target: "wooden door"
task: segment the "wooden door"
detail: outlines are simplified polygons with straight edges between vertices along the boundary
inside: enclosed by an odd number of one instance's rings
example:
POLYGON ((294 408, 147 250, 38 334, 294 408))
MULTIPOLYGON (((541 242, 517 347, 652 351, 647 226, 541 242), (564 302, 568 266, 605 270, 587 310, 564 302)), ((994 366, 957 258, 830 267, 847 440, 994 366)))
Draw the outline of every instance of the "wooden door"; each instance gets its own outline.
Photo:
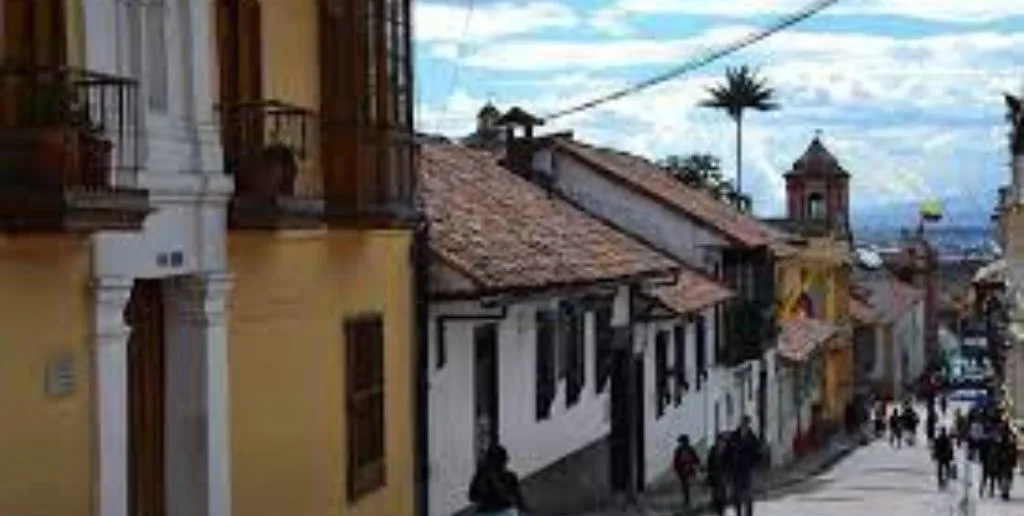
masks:
POLYGON ((216 19, 217 46, 219 66, 220 103, 222 110, 222 136, 226 163, 229 174, 234 172, 245 149, 258 149, 263 145, 263 120, 259 110, 237 108, 240 104, 253 103, 262 100, 262 32, 261 9, 259 0, 217 0, 216 19))
POLYGON ((165 390, 166 386, 164 308, 160 280, 136 280, 126 310, 126 322, 131 328, 128 349, 128 516, 163 516, 166 510, 165 465, 165 390))
POLYGON ((65 64, 66 50, 63 0, 0 0, 0 63, 5 67, 19 67, 25 70, 18 73, 4 72, 0 78, 0 127, 18 127, 26 122, 25 117, 31 115, 30 106, 25 106, 23 100, 35 86, 27 80, 30 67, 57 67, 65 64))

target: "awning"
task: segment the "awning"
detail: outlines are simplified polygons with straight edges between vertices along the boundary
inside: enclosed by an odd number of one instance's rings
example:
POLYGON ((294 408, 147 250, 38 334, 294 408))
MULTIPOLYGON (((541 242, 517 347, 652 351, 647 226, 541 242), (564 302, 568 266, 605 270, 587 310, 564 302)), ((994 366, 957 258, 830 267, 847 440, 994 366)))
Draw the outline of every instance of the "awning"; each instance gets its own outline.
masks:
POLYGON ((804 362, 820 346, 838 333, 838 327, 827 322, 812 318, 800 317, 782 323, 779 339, 779 355, 784 359, 796 362, 804 362))

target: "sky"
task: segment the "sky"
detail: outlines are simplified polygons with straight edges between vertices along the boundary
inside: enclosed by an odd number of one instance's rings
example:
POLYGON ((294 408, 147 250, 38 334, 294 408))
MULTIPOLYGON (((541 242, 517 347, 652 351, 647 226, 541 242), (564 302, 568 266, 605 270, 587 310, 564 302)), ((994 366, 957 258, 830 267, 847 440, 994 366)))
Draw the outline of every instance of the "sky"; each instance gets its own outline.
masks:
MULTIPOLYGON (((997 187, 1007 181, 1009 161, 1003 92, 1024 92, 1024 0, 841 0, 837 5, 756 45, 662 85, 588 111, 552 121, 541 132, 572 129, 576 138, 657 159, 671 154, 710 153, 720 157, 727 177, 735 171, 735 126, 725 114, 698 106, 708 87, 721 80, 727 66, 751 65, 776 89, 779 111, 749 114, 744 121, 743 190, 753 195, 756 213, 777 216, 784 208, 784 174, 817 133, 852 176, 851 202, 856 212, 882 204, 953 198, 973 205, 980 216, 991 212, 997 187)), ((477 110, 489 100, 503 110, 516 104, 541 117, 660 73, 746 35, 810 4, 812 0, 417 0, 414 20, 417 75, 417 123, 421 131, 463 136, 473 130, 477 110)))

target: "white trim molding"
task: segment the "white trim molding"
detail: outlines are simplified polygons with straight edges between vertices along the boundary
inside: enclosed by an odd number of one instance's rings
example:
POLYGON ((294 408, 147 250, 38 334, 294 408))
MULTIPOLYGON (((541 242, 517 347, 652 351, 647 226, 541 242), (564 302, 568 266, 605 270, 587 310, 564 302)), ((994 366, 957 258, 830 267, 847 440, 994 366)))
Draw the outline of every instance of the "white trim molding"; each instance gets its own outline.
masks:
POLYGON ((94 352, 96 425, 98 456, 98 475, 96 503, 98 516, 127 516, 128 481, 127 476, 127 348, 130 329, 124 322, 124 310, 130 297, 133 279, 124 277, 100 277, 93 283, 94 307, 94 352))

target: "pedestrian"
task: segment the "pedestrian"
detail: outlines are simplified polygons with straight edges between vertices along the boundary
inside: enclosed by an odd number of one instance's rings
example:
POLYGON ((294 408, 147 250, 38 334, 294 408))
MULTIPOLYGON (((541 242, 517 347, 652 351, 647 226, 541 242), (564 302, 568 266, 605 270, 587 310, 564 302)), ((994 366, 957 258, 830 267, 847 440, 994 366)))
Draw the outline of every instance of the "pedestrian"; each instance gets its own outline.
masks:
POLYGON ((683 499, 683 509, 689 509, 691 502, 691 482, 700 467, 700 461, 690 442, 689 436, 684 434, 679 436, 677 446, 674 455, 673 466, 681 487, 683 499))
POLYGON ((981 449, 986 439, 985 427, 977 413, 973 413, 971 419, 968 432, 968 438, 969 456, 971 460, 981 461, 981 449))
POLYGON ((939 489, 945 489, 950 476, 952 462, 954 457, 954 453, 952 440, 948 433, 947 429, 944 427, 939 430, 939 433, 932 443, 933 451, 933 459, 936 464, 937 479, 939 489))
POLYGON ((901 418, 907 437, 907 442, 910 446, 914 446, 916 442, 917 431, 919 423, 919 417, 916 411, 909 401, 905 403, 902 411, 901 418))
POLYGON ((469 490, 469 500, 475 504, 475 513, 480 516, 518 516, 528 511, 520 489, 518 476, 508 469, 508 455, 506 450, 498 444, 494 444, 486 451, 485 455, 472 479, 469 490))
POLYGON ((751 427, 751 420, 749 416, 743 416, 740 427, 733 434, 730 440, 729 450, 730 460, 730 473, 733 501, 737 516, 753 516, 753 477, 755 469, 761 461, 762 451, 761 441, 754 433, 751 427))
POLYGON ((1003 433, 999 448, 999 456, 998 473, 1001 493, 1004 500, 1009 500, 1018 457, 1017 443, 1011 431, 1007 428, 1003 433))
POLYGON ((983 439, 978 452, 981 458, 982 472, 981 481, 979 485, 979 497, 984 497, 987 490, 989 498, 995 496, 995 489, 999 475, 1000 455, 1000 447, 998 442, 990 435, 983 439))
POLYGON ((706 473, 705 480, 711 496, 711 503, 714 513, 720 516, 724 516, 726 506, 727 492, 726 479, 728 472, 728 436, 724 434, 719 434, 708 452, 706 464, 706 473))
POLYGON ((874 425, 876 438, 880 438, 883 437, 886 429, 886 411, 884 402, 879 401, 876 405, 874 412, 874 425))
POLYGON ((959 446, 962 446, 968 439, 968 422, 966 417, 963 413, 961 409, 957 408, 954 413, 954 421, 956 437, 959 446))
POLYGON ((939 401, 940 403, 940 408, 943 415, 947 415, 948 405, 948 394, 944 392, 940 395, 939 401))
POLYGON ((891 446, 898 448, 902 446, 902 434, 903 426, 899 411, 900 410, 894 407, 889 417, 889 428, 890 442, 891 446))

